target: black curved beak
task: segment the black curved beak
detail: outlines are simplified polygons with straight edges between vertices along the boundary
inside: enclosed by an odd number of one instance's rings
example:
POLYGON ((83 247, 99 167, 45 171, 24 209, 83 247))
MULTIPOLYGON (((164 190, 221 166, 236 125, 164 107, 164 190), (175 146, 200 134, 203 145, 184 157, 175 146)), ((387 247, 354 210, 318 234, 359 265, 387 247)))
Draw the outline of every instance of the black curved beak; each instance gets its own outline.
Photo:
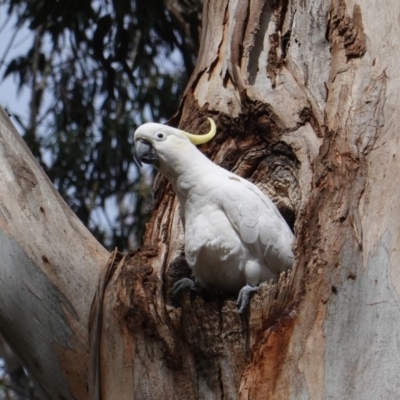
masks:
POLYGON ((135 144, 135 157, 140 167, 141 165, 142 167, 142 162, 148 164, 154 164, 158 163, 159 160, 156 152, 154 148, 147 142, 141 140, 137 140, 135 144))

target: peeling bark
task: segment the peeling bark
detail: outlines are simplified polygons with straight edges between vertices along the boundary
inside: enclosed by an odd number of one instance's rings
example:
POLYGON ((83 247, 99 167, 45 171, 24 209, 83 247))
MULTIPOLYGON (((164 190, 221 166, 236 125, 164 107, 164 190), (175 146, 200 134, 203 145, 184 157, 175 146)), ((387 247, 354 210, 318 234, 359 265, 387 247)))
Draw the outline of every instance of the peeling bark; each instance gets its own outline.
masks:
MULTIPOLYGON (((277 399, 364 398, 363 376, 384 371, 377 362, 359 367, 357 353, 345 351, 359 340, 364 340, 364 348, 374 348, 370 340, 381 329, 359 336, 357 323, 347 323, 352 307, 345 292, 358 285, 366 288, 365 268, 377 271, 381 266, 372 261, 365 252, 365 231, 373 227, 360 207, 368 191, 369 171, 381 165, 371 166, 371 155, 385 133, 388 75, 369 45, 373 35, 366 33, 367 5, 334 0, 311 2, 297 1, 251 2, 235 1, 205 2, 202 41, 197 67, 188 85, 178 113, 171 122, 191 131, 203 131, 206 114, 217 120, 219 132, 214 142, 202 147, 203 151, 217 163, 253 181, 273 199, 295 230, 297 262, 294 271, 281 279, 278 285, 263 284, 260 292, 253 300, 246 320, 240 321, 232 299, 204 299, 186 293, 178 307, 170 302, 169 291, 174 281, 188 273, 183 259, 183 235, 179 220, 178 205, 171 187, 162 177, 155 184, 155 212, 146 232, 145 243, 157 250, 144 260, 145 249, 127 261, 118 278, 125 292, 117 284, 115 296, 121 312, 127 319, 136 350, 132 350, 132 364, 129 382, 137 397, 157 397, 161 390, 168 397, 220 399, 277 399), (153 354, 145 371, 166 370, 159 385, 140 390, 135 384, 143 370, 134 362, 138 349, 145 354, 153 354), (139 278, 130 271, 140 271, 146 264, 148 273, 139 278), (358 372, 350 374, 340 356, 358 372), (140 332, 145 328, 149 331, 145 339, 140 332)), ((355 304, 377 297, 359 290, 354 297, 355 304)), ((399 389, 398 384, 393 382, 384 389, 373 392, 385 396, 399 389)), ((378 293, 383 293, 390 285, 386 279, 378 293)), ((355 320, 368 331, 362 317, 355 320)), ((353 308, 362 315, 364 305, 353 308)), ((385 248, 392 246, 385 238, 385 248)))

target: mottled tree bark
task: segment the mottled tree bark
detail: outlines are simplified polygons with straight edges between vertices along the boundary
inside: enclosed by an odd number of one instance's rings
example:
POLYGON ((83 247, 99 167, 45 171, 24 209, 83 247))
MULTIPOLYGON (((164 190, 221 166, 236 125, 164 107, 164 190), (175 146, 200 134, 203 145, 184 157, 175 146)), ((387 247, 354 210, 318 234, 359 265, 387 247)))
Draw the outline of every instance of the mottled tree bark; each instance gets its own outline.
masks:
MULTIPOLYGON (((205 116, 212 116, 218 124, 217 137, 201 149, 217 163, 253 181, 273 199, 295 232, 296 265, 292 272, 282 277, 279 284, 263 284, 260 291, 253 299, 247 315, 241 320, 232 298, 201 297, 188 293, 183 294, 178 305, 171 302, 170 291, 173 281, 189 273, 183 258, 183 236, 177 201, 168 182, 159 176, 156 181, 154 211, 146 232, 144 248, 110 264, 99 281, 98 268, 106 263, 103 251, 92 279, 79 284, 88 287, 81 300, 82 318, 72 318, 69 306, 62 304, 57 312, 69 322, 85 324, 91 297, 99 283, 93 314, 89 392, 91 398, 114 399, 365 399, 396 398, 400 392, 399 333, 400 256, 399 235, 400 182, 397 128, 400 118, 396 113, 400 81, 400 52, 398 48, 400 3, 396 0, 379 3, 375 0, 251 1, 205 0, 201 46, 197 65, 172 124, 200 133, 208 128, 205 116)), ((64 367, 64 359, 54 352, 71 390, 64 398, 86 398, 81 381, 77 385, 75 371, 64 367)), ((87 335, 82 342, 58 340, 53 348, 81 355, 88 361, 87 335)), ((54 280, 54 286, 68 298, 73 293, 70 282, 54 280)), ((92 270, 85 264, 76 274, 91 274, 92 270)), ((42 327, 50 337, 53 326, 42 327)), ((31 252, 37 243, 27 240, 31 252)), ((48 385, 48 379, 42 376, 43 386, 48 385)))
MULTIPOLYGON (((276 285, 265 285, 252 302, 246 321, 241 321, 232 300, 203 299, 189 294, 184 295, 177 309, 169 299, 170 284, 186 270, 180 259, 183 249, 177 201, 169 184, 161 177, 157 178, 154 213, 146 232, 144 249, 129 259, 116 275, 107 303, 119 320, 123 341, 114 342, 112 352, 104 343, 103 360, 105 366, 119 353, 121 368, 110 370, 102 385, 105 398, 111 398, 117 385, 117 398, 155 398, 254 399, 390 398, 400 391, 400 365, 398 361, 399 319, 398 215, 399 197, 396 117, 399 51, 397 47, 399 4, 396 0, 383 4, 371 1, 281 1, 205 1, 201 49, 195 71, 188 85, 179 110, 172 123, 197 133, 207 130, 206 115, 217 120, 218 136, 212 143, 202 148, 214 161, 254 182, 272 197, 295 231, 296 267, 276 285)), ((116 335, 110 330, 108 340, 116 335)))

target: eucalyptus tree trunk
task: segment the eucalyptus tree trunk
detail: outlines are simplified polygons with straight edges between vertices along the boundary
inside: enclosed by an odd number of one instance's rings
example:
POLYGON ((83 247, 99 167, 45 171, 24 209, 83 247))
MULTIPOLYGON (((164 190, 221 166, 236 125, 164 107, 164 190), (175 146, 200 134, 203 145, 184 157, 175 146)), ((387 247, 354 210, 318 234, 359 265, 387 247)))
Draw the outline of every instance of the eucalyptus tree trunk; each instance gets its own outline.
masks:
POLYGON ((159 176, 155 185, 155 209, 145 237, 145 247, 126 262, 119 272, 106 303, 118 316, 121 330, 131 338, 113 344, 112 351, 104 344, 103 359, 106 366, 120 354, 119 367, 109 371, 101 387, 107 398, 157 398, 214 399, 365 399, 396 398, 400 392, 399 333, 400 254, 399 165, 397 126, 400 122, 396 112, 399 84, 400 51, 398 47, 400 4, 397 0, 381 3, 365 0, 357 2, 340 0, 292 1, 209 1, 204 3, 201 48, 196 66, 173 124, 196 133, 207 130, 206 115, 217 120, 217 139, 201 149, 217 163, 251 180, 271 196, 295 231, 296 265, 293 272, 282 278, 278 285, 265 285, 252 301, 248 316, 242 322, 232 300, 217 301, 184 294, 178 309, 169 300, 170 283, 186 272, 180 258, 182 251, 182 230, 179 222, 177 201, 169 184, 159 176))
POLYGON ((9 180, 1 179, 1 188, 13 184, 16 188, 2 194, 1 221, 2 268, 0 278, 0 329, 27 364, 52 398, 61 398, 54 386, 60 385, 63 398, 128 399, 396 399, 400 390, 399 335, 400 253, 400 190, 397 98, 400 91, 400 51, 398 47, 400 4, 397 0, 386 1, 302 0, 283 1, 205 0, 201 46, 196 68, 172 123, 197 134, 207 129, 206 115, 217 120, 218 136, 201 149, 215 162, 253 181, 274 200, 295 232, 296 267, 276 284, 263 284, 244 319, 240 318, 233 300, 183 294, 178 305, 171 301, 170 290, 175 280, 189 273, 183 258, 183 236, 177 200, 171 187, 163 177, 156 178, 154 210, 142 248, 122 259, 116 255, 104 270, 108 254, 93 241, 65 207, 34 166, 25 167, 26 156, 11 156, 5 149, 17 139, 2 134, 2 163, 22 163, 16 173, 8 167, 9 180), (92 310, 90 348, 88 343, 89 309, 97 287, 92 310), (18 203, 21 211, 9 212, 18 203))

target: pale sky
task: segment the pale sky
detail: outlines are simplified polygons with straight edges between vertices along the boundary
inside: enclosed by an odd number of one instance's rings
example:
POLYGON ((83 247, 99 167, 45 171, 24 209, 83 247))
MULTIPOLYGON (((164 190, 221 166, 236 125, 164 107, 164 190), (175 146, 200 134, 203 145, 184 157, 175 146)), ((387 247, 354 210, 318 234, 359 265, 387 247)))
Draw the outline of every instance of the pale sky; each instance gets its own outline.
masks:
MULTIPOLYGON (((28 117, 28 109, 29 97, 27 91, 22 91, 18 97, 17 92, 17 82, 15 78, 9 75, 4 81, 2 78, 9 61, 19 55, 25 54, 31 45, 33 37, 29 30, 26 27, 21 29, 14 39, 10 47, 9 46, 10 42, 13 38, 13 36, 16 19, 14 18, 8 18, 4 5, 0 5, 0 92, 0 105, 4 108, 11 112, 16 112, 25 122, 28 117), (4 57, 7 52, 5 59, 4 57)), ((15 125, 18 129, 18 124, 15 125)))
MULTIPOLYGON (((20 55, 25 55, 32 44, 33 36, 32 32, 26 27, 21 28, 18 34, 14 37, 16 18, 8 18, 4 5, 0 4, 0 105, 10 113, 14 113, 18 115, 25 124, 28 120, 30 95, 28 90, 22 90, 18 96, 17 92, 18 82, 14 76, 10 75, 4 81, 2 78, 10 60, 20 55)), ((108 225, 104 210, 108 215, 108 219, 115 220, 118 218, 118 210, 115 197, 111 197, 107 201, 105 209, 94 209, 91 218, 94 223, 101 225, 107 229, 108 225)), ((151 182, 151 168, 147 167, 141 170, 146 177, 146 181, 151 182)), ((13 117, 12 120, 17 130, 21 131, 18 123, 13 117)), ((136 176, 136 168, 132 167, 132 173, 136 176)), ((167 67, 174 64, 166 62, 164 66, 167 67)), ((43 161, 47 162, 46 153, 43 161)), ((174 59, 173 53, 169 58, 174 59)), ((128 203, 133 201, 127 198, 128 203)))

